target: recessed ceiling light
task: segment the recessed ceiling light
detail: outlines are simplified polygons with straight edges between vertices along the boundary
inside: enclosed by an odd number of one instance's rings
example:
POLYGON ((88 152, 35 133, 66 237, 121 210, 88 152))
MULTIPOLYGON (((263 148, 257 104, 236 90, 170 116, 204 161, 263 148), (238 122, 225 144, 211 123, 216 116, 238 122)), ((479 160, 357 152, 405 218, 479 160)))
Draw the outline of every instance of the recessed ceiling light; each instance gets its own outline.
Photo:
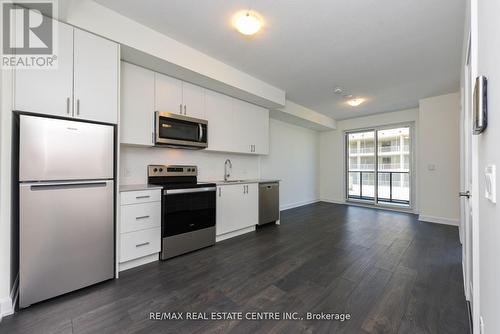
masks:
POLYGON ((240 12, 236 14, 233 20, 233 23, 235 27, 241 34, 246 35, 252 35, 258 32, 262 26, 262 20, 260 16, 256 13, 252 11, 243 11, 245 12, 240 12))
POLYGON ((361 104, 366 100, 362 98, 354 98, 347 101, 347 103, 351 106, 355 107, 360 105, 361 104))

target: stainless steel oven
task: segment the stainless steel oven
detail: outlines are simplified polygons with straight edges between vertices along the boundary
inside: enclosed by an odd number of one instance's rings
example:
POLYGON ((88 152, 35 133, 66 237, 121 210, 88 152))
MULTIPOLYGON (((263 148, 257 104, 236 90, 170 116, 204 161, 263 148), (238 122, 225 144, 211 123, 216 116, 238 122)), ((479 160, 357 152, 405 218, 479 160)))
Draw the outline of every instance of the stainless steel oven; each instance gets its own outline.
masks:
POLYGON ((210 183, 197 183, 197 166, 151 165, 148 168, 148 183, 163 186, 162 207, 162 249, 159 257, 163 260, 198 249, 213 245, 215 241, 216 209, 216 184, 210 183))
POLYGON ((166 112, 157 111, 155 114, 155 145, 179 148, 202 149, 207 147, 208 122, 204 120, 166 112))

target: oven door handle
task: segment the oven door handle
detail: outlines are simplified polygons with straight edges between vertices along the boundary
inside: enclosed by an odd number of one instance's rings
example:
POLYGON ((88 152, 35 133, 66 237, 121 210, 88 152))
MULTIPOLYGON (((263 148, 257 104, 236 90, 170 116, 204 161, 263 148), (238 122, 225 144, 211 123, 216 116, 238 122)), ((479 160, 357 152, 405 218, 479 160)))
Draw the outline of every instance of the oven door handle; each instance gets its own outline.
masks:
POLYGON ((201 188, 197 188, 179 189, 174 189, 164 190, 163 194, 166 195, 182 194, 191 193, 207 192, 216 190, 216 187, 205 187, 201 188))

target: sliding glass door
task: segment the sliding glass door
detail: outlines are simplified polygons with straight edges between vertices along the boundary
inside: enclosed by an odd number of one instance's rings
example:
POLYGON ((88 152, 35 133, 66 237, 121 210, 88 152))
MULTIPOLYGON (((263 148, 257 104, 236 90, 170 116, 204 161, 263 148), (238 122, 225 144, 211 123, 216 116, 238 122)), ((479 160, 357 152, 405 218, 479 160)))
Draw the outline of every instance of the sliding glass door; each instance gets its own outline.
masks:
POLYGON ((347 169, 346 173, 347 185, 347 200, 359 200, 379 204, 403 206, 409 207, 411 196, 411 135, 409 126, 400 126, 402 127, 382 128, 346 133, 346 149, 347 169))

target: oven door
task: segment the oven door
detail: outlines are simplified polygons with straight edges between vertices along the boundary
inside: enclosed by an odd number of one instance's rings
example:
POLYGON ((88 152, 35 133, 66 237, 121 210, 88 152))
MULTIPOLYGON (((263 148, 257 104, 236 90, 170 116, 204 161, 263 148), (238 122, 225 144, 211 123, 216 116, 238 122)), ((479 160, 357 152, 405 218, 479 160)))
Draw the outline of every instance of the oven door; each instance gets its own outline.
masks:
POLYGON ((164 190, 163 204, 162 237, 168 237, 198 230, 210 227, 214 227, 216 222, 216 187, 205 187, 201 188, 177 189, 164 190))
POLYGON ((205 120, 198 119, 166 112, 159 112, 157 111, 155 115, 155 145, 166 145, 174 147, 196 148, 201 149, 207 147, 207 126, 208 122, 205 120))

